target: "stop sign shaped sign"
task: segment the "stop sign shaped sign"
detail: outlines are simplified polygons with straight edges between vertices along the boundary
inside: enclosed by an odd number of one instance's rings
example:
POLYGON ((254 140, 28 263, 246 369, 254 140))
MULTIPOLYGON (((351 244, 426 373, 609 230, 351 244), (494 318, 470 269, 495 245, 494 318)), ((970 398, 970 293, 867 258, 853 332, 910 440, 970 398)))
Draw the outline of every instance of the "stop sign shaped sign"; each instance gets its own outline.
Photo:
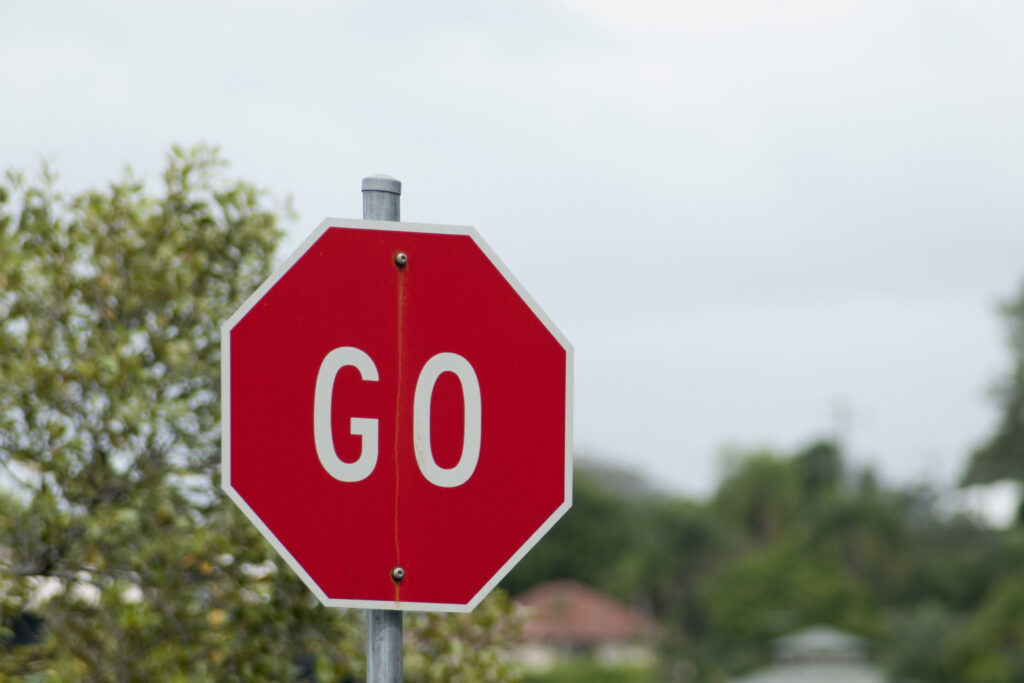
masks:
POLYGON ((467 611, 474 607, 571 505, 572 347, 472 228, 389 222, 327 219, 222 327, 223 488, 325 605, 366 608, 467 611))

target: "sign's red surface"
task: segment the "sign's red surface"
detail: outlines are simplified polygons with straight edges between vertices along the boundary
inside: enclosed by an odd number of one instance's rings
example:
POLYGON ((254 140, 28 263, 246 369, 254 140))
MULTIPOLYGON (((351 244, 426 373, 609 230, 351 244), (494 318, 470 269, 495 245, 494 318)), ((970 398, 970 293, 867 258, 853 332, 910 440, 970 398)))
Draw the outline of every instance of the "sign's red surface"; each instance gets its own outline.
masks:
POLYGON ((328 219, 223 327, 223 483, 225 490, 325 604, 354 607, 462 611, 473 608, 570 506, 572 348, 471 228, 328 219), (401 582, 391 578, 395 566, 405 571, 401 582), (395 264, 398 253, 407 255, 404 266, 395 264))

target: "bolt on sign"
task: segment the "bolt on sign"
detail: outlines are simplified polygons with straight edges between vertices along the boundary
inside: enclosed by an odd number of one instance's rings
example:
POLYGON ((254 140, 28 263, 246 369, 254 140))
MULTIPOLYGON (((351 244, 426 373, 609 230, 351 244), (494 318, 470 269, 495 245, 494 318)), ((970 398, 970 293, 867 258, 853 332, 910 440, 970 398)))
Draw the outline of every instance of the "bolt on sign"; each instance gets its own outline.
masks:
POLYGON ((393 222, 326 219, 222 327, 222 480, 225 491, 325 605, 375 609, 470 611, 571 506, 572 347, 473 228, 393 222))

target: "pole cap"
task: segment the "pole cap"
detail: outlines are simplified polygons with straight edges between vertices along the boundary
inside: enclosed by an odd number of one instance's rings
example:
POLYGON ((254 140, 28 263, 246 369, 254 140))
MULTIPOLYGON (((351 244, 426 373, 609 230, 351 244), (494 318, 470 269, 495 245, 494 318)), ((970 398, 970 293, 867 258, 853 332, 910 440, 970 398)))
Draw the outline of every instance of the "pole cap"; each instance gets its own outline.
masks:
POLYGON ((371 176, 365 177, 362 182, 362 192, 373 191, 386 192, 398 195, 401 195, 401 182, 398 180, 386 174, 377 174, 371 176))

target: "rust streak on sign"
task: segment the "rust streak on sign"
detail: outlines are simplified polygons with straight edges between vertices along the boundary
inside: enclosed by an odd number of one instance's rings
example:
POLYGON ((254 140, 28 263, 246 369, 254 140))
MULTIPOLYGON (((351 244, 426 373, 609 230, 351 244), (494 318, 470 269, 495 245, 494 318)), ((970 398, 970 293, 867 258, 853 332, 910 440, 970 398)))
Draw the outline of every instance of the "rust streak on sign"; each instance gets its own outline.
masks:
MULTIPOLYGON (((402 343, 405 335, 403 324, 403 314, 405 306, 405 273, 407 266, 403 264, 397 267, 397 277, 398 277, 396 306, 397 328, 397 385, 395 405, 394 440, 393 456, 395 473, 394 480, 394 522, 393 526, 394 534, 395 558, 394 566, 401 567, 399 524, 400 470, 399 463, 399 432, 401 423, 401 403, 402 399, 401 390, 403 378, 404 351, 402 343)), ((400 601, 400 582, 395 581, 395 601, 400 601)))

